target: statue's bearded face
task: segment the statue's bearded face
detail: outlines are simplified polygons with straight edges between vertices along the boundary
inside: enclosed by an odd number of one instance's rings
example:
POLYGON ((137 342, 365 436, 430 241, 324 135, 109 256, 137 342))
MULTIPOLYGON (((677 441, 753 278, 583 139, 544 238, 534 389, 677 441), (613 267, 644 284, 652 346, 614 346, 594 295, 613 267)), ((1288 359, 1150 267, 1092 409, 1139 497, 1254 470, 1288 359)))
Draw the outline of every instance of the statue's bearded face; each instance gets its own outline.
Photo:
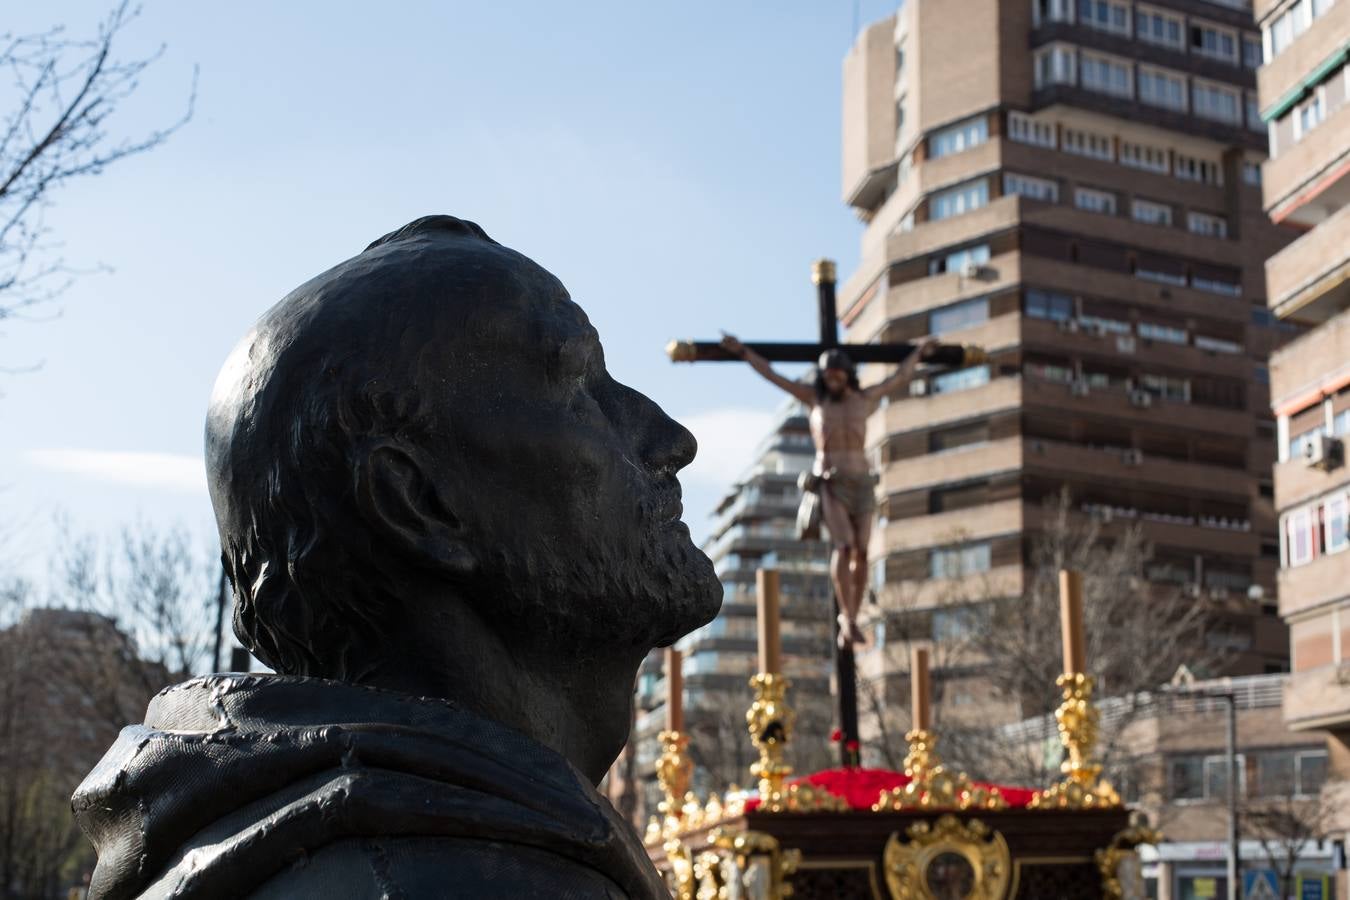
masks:
POLYGON ((695 438, 645 396, 611 378, 596 331, 556 278, 532 265, 513 309, 504 308, 485 348, 461 353, 446 401, 449 440, 443 448, 447 472, 472 472, 472 481, 452 493, 472 500, 459 516, 478 563, 468 595, 508 641, 545 642, 557 648, 561 642, 642 648, 668 643, 713 618, 720 606, 721 586, 707 557, 693 545, 682 511, 677 471, 694 459, 695 438))

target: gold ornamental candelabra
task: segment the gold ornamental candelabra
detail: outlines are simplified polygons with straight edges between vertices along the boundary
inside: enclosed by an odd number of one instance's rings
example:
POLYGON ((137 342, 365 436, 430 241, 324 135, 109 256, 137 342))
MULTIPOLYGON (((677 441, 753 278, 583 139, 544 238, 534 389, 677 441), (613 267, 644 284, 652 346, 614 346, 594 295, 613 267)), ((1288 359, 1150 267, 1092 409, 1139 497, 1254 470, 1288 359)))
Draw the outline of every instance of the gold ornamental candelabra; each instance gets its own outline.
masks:
POLYGON ((686 753, 688 738, 679 731, 668 730, 660 732, 658 737, 663 750, 656 763, 656 774, 664 798, 658 805, 662 821, 670 830, 677 826, 683 810, 683 799, 688 791, 692 772, 692 765, 686 753))
POLYGON ((1085 809, 1117 807, 1121 805, 1119 795, 1109 782, 1100 778, 1102 767, 1092 759, 1098 736, 1099 711, 1092 702, 1094 677, 1081 672, 1066 672, 1056 680, 1063 693, 1063 700, 1055 715, 1061 741, 1068 752, 1068 757, 1060 767, 1065 779, 1045 790, 1037 792, 1029 804, 1031 808, 1085 809))
POLYGON ((751 740, 760 757, 750 768, 751 775, 758 777, 762 811, 782 812, 788 809, 788 799, 784 791, 784 780, 793 770, 783 760, 785 747, 791 736, 796 714, 787 704, 785 696, 789 681, 779 673, 762 672, 750 678, 750 685, 756 698, 745 715, 751 740))
POLYGON ((926 729, 916 729, 905 734, 910 750, 904 761, 905 773, 911 780, 907 785, 884 791, 872 808, 874 812, 922 809, 1004 809, 1008 805, 999 790, 973 784, 964 772, 952 772, 942 764, 935 748, 937 736, 926 729))

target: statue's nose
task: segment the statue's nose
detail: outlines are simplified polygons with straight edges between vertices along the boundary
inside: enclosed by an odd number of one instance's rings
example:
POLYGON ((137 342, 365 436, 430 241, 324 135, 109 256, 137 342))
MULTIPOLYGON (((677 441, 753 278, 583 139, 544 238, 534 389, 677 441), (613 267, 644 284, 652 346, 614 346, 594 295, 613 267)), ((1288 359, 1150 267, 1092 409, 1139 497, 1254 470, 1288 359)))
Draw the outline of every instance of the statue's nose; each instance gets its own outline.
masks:
POLYGON ((627 426, 631 431, 635 449, 646 468, 658 475, 672 475, 694 460, 698 444, 690 431, 665 413, 663 409, 644 394, 622 385, 616 385, 621 396, 627 426))

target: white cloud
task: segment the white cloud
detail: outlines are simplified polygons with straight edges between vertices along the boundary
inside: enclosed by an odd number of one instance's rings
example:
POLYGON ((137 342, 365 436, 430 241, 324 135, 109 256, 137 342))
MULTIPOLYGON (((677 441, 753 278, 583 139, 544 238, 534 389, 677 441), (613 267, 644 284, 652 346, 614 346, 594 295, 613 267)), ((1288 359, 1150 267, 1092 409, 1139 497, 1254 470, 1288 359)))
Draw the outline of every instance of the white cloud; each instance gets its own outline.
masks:
POLYGON ((698 452, 694 462, 680 474, 681 482, 687 485, 708 487, 721 490, 730 486, 752 463, 754 450, 772 428, 775 417, 773 412, 759 409, 725 408, 688 415, 680 420, 698 439, 698 452))
POLYGON ((100 481, 183 492, 204 492, 206 488, 205 466, 202 456, 147 452, 132 452, 74 449, 36 449, 24 452, 26 460, 39 468, 81 476, 100 481))

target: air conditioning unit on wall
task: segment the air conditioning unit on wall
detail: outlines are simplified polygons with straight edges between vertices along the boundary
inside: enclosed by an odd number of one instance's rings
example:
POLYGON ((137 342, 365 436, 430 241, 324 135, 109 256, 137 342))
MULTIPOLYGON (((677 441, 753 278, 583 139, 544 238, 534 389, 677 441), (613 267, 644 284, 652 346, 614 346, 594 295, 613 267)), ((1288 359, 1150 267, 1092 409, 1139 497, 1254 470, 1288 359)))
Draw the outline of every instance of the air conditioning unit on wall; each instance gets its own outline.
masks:
POLYGON ((1303 444, 1303 456, 1305 465, 1309 467, 1327 471, 1339 465, 1343 460, 1343 446, 1341 440, 1322 434, 1316 439, 1303 444))

